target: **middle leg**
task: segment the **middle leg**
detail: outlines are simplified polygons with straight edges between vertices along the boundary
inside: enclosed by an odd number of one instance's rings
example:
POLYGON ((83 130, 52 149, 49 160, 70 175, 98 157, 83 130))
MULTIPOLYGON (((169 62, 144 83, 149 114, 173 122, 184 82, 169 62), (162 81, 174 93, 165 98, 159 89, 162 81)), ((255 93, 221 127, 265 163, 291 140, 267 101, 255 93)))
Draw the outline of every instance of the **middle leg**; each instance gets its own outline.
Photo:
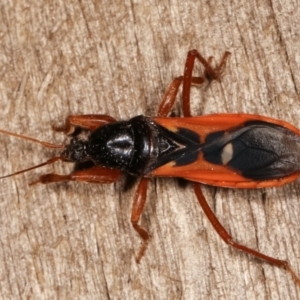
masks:
POLYGON ((209 83, 220 78, 225 67, 227 59, 231 52, 226 51, 223 56, 219 65, 217 65, 214 69, 211 64, 213 57, 209 57, 206 61, 201 54, 196 50, 192 50, 188 52, 188 53, 185 65, 184 76, 176 77, 169 86, 162 99, 159 108, 158 113, 158 117, 166 117, 169 113, 173 106, 181 83, 183 83, 183 93, 182 91, 183 104, 182 102, 184 117, 191 117, 190 108, 190 91, 191 85, 201 85, 207 80, 209 83), (193 73, 195 59, 198 59, 205 69, 203 76, 195 77, 192 76, 192 71, 193 73))
POLYGON ((204 76, 209 83, 214 80, 218 80, 222 74, 226 65, 226 62, 231 53, 227 51, 223 54, 220 64, 214 68, 210 65, 213 57, 209 57, 206 61, 203 56, 196 50, 192 50, 188 52, 186 61, 183 79, 182 101, 184 117, 191 117, 190 104, 190 92, 191 86, 193 83, 192 71, 193 73, 195 59, 198 59, 200 63, 204 66, 205 70, 204 72, 204 76))
MULTIPOLYGON (((174 105, 178 91, 179 88, 185 77, 181 76, 174 79, 167 89, 161 101, 158 112, 158 117, 166 117, 169 113, 174 105)), ((191 84, 197 85, 201 85, 205 80, 205 78, 203 77, 192 77, 191 80, 191 84)))

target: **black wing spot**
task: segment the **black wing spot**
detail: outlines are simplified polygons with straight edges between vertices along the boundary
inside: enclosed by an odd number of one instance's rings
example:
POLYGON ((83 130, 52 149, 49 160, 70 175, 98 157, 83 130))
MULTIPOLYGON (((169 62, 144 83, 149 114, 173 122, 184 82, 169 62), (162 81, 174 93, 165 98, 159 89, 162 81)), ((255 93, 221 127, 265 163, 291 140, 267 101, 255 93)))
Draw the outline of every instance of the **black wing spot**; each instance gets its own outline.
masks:
POLYGON ((176 130, 176 135, 184 137, 185 139, 190 141, 196 144, 198 144, 200 143, 200 139, 199 135, 195 132, 191 130, 184 128, 178 128, 177 132, 176 130))
POLYGON ((218 131, 216 132, 215 132, 208 134, 205 140, 206 145, 207 144, 215 141, 218 139, 220 139, 225 135, 225 131, 218 131))
POLYGON ((219 165, 222 165, 222 155, 223 149, 226 144, 224 142, 225 131, 216 131, 218 132, 214 132, 207 135, 204 146, 202 150, 203 154, 205 160, 211 163, 219 165))
POLYGON ((184 153, 181 157, 177 158, 175 162, 176 162, 176 166, 184 166, 192 163, 196 161, 198 157, 199 153, 199 151, 200 150, 196 149, 193 151, 189 151, 184 153))
POLYGON ((247 178, 258 180, 266 180, 285 177, 300 170, 300 137, 291 130, 282 126, 262 121, 252 121, 244 123, 244 125, 227 132, 220 131, 209 135, 202 149, 204 157, 207 161, 218 165, 222 165, 222 155, 226 149, 225 147, 231 143, 233 149, 232 154, 232 158, 224 160, 224 165, 236 172, 247 178))

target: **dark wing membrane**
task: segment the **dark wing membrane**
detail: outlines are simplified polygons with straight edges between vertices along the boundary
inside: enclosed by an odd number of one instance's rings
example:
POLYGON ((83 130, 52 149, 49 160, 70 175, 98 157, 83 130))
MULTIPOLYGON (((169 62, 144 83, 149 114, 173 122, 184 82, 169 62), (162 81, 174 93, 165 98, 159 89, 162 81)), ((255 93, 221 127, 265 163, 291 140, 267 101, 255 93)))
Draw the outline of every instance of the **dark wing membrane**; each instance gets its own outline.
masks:
POLYGON ((204 159, 212 163, 224 165, 237 172, 247 178, 258 180, 265 180, 279 178, 289 175, 300 170, 300 137, 290 130, 280 126, 265 122, 259 122, 251 122, 245 123, 243 127, 231 132, 224 133, 216 139, 207 136, 207 142, 202 149, 204 157, 204 159))

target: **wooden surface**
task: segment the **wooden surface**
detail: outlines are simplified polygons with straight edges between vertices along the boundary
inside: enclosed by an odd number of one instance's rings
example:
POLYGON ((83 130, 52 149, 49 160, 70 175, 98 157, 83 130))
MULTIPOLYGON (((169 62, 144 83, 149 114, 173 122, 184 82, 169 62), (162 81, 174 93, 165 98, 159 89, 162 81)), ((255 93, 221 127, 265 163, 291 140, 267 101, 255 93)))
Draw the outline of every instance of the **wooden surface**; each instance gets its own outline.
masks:
MULTIPOLYGON (((206 58, 213 54, 218 61, 225 50, 232 52, 230 62, 220 83, 216 82, 206 89, 193 89, 193 114, 228 112, 256 113, 286 120, 299 127, 300 104, 299 100, 300 80, 300 21, 299 1, 229 1, 176 1, 68 1, 33 1, 30 5, 21 0, 0 0, 0 127, 56 143, 64 141, 63 135, 52 133, 51 125, 61 123, 68 114, 105 113, 120 119, 127 119, 138 114, 155 115, 164 91, 173 78, 182 74, 187 51, 196 47, 206 58)), ((58 164, 0 181, 0 298, 5 299, 299 299, 300 290, 286 272, 263 263, 230 248, 220 240, 203 214, 190 187, 182 188, 172 179, 153 180, 148 191, 148 203, 141 223, 153 234, 148 250, 140 265, 134 261, 141 241, 130 225, 130 211, 135 188, 123 193, 123 181, 110 185, 97 185, 74 183, 28 186, 38 175, 53 171, 67 173, 72 167, 58 164)), ((272 256, 288 260, 300 275, 300 180, 283 188, 259 190, 232 190, 203 186, 204 193, 221 221, 236 240, 272 256)), ((49 159, 55 153, 40 146, 0 135, 1 155, 0 174, 6 174, 49 159)))

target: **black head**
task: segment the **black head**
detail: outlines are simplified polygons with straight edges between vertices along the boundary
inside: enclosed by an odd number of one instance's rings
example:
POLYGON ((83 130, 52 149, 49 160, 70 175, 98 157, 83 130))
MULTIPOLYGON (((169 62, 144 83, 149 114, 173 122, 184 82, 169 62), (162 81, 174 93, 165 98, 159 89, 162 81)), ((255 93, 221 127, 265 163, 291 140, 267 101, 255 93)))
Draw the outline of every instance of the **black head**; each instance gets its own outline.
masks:
POLYGON ((64 150, 61 154, 61 156, 64 160, 72 162, 82 162, 90 160, 88 155, 87 152, 88 143, 87 141, 76 138, 72 138, 69 144, 67 145, 66 146, 64 150))

